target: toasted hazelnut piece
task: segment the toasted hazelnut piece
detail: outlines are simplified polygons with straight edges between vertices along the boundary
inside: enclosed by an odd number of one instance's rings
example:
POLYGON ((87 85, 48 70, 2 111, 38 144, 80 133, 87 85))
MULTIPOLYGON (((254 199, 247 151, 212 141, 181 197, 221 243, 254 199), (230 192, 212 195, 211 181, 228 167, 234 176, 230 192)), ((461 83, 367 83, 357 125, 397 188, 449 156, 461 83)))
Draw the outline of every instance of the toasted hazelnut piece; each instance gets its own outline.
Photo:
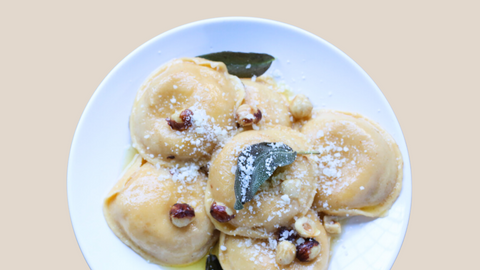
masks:
POLYGON ((207 166, 201 166, 199 171, 203 173, 207 176, 209 175, 209 167, 207 166))
POLYGON ((176 111, 170 118, 172 120, 180 124, 184 123, 183 122, 183 121, 180 117, 181 112, 176 111))
POLYGON ((296 231, 283 226, 279 228, 278 228, 276 232, 275 233, 276 239, 279 241, 284 241, 284 240, 292 242, 296 240, 298 237, 298 235, 296 231))
POLYGON ((175 112, 171 117, 166 119, 167 123, 169 124, 172 129, 181 131, 186 129, 192 125, 192 117, 193 113, 191 110, 187 109, 180 112, 175 112))
POLYGON ((341 224, 337 221, 335 217, 331 216, 324 216, 324 226, 327 233, 332 234, 340 234, 341 232, 341 224))
POLYGON ((248 126, 253 124, 257 124, 262 118, 262 114, 260 110, 258 108, 255 112, 255 109, 251 106, 247 104, 242 104, 236 111, 236 121, 242 126, 248 126))
POLYGON ((299 260, 303 262, 311 261, 315 259, 320 253, 321 251, 321 247, 319 243, 319 242, 314 239, 311 238, 306 240, 301 244, 297 245, 296 250, 297 250, 296 257, 299 260))
POLYGON ((313 108, 313 106, 309 99, 304 95, 303 94, 299 94, 295 96, 295 98, 291 101, 290 106, 290 111, 294 118, 296 119, 300 119, 305 118, 310 116, 313 108))
POLYGON ((320 231, 317 227, 314 221, 306 217, 301 217, 296 220, 295 224, 295 228, 299 235, 306 238, 311 238, 319 235, 320 231))
POLYGON ((297 179, 289 179, 291 180, 286 180, 282 182, 281 187, 282 193, 288 195, 290 198, 297 199, 301 197, 302 185, 301 181, 297 179))
POLYGON ((171 207, 170 214, 170 218, 173 224, 179 228, 184 227, 191 223, 195 218, 195 213, 194 208, 193 208, 189 205, 185 203, 176 203, 171 207))
POLYGON ((277 264, 282 265, 287 265, 293 262, 295 258, 296 254, 296 249, 295 245, 288 241, 282 241, 277 245, 276 252, 276 260, 277 264))
POLYGON ((211 216, 217 220, 217 221, 222 223, 227 222, 231 220, 235 217, 232 210, 228 207, 222 203, 216 202, 215 202, 211 205, 210 212, 211 216))

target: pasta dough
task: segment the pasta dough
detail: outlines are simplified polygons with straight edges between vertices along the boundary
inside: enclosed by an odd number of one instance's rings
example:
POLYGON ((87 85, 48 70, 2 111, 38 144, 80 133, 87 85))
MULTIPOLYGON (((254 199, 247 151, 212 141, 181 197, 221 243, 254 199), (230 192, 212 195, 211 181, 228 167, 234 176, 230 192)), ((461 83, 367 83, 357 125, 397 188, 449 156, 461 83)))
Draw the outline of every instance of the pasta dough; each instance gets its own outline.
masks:
POLYGON ((165 169, 156 167, 148 163, 142 164, 142 159, 137 155, 131 167, 122 177, 107 197, 104 204, 104 214, 111 229, 123 242, 147 260, 160 265, 183 265, 192 263, 204 257, 210 248, 214 245, 218 238, 218 233, 206 215, 204 204, 204 189, 206 181, 205 177, 199 174, 193 180, 180 182, 171 179, 171 174, 165 169), (195 209, 195 218, 192 223, 180 229, 171 223, 169 213, 171 208, 174 203, 186 203, 195 209))
POLYGON ((130 119, 130 129, 133 145, 146 160, 153 164, 171 159, 180 160, 189 160, 196 159, 210 155, 216 144, 226 138, 228 133, 236 127, 234 116, 235 108, 242 103, 244 96, 244 87, 238 78, 228 74, 225 64, 218 62, 214 62, 199 58, 184 58, 171 61, 161 67, 149 77, 139 90, 137 94, 130 119), (189 120, 190 126, 184 130, 174 130, 166 120, 189 109, 193 114, 189 120))
POLYGON ((250 79, 242 79, 242 82, 245 86, 245 103, 251 105, 251 106, 260 110, 262 114, 262 119, 258 124, 258 126, 263 127, 269 125, 281 125, 290 127, 291 125, 289 106, 285 97, 274 89, 278 88, 272 81, 264 79, 260 76, 255 82, 250 79))
MULTIPOLYGON (((219 252, 219 259, 224 270, 305 270, 309 269, 324 270, 328 268, 329 255, 330 251, 330 238, 314 212, 308 211, 307 217, 312 219, 320 230, 320 234, 313 239, 320 243, 321 249, 320 253, 313 261, 307 262, 302 262, 296 259, 291 264, 285 265, 278 265, 275 259, 276 253, 275 248, 278 243, 272 239, 254 239, 237 236, 233 236, 222 233, 219 242, 221 248, 219 252)), ((290 223, 294 223, 293 219, 290 223)))
POLYGON ((310 140, 316 149, 323 154, 319 157, 315 157, 320 170, 320 184, 314 203, 317 210, 332 215, 362 215, 372 217, 382 216, 391 206, 398 196, 401 189, 403 162, 399 149, 392 137, 374 122, 359 114, 326 110, 317 112, 315 117, 303 126, 302 131, 310 140))
POLYGON ((259 190, 253 200, 245 204, 243 209, 235 213, 236 217, 227 222, 219 222, 209 214, 210 206, 215 202, 224 204, 235 212, 234 208, 235 198, 234 188, 235 178, 235 170, 238 156, 244 147, 261 142, 281 142, 289 146, 295 151, 304 150, 309 150, 311 147, 303 135, 289 128, 281 126, 274 126, 267 130, 241 132, 230 140, 214 159, 210 168, 209 178, 205 195, 206 205, 208 214, 217 229, 227 234, 265 238, 275 230, 275 226, 281 226, 289 222, 294 216, 306 213, 312 204, 315 192, 317 180, 313 169, 314 165, 308 156, 298 156, 292 164, 284 167, 278 168, 272 176, 259 190), (297 181, 293 191, 302 195, 296 197, 285 194, 281 184, 287 180, 297 181))

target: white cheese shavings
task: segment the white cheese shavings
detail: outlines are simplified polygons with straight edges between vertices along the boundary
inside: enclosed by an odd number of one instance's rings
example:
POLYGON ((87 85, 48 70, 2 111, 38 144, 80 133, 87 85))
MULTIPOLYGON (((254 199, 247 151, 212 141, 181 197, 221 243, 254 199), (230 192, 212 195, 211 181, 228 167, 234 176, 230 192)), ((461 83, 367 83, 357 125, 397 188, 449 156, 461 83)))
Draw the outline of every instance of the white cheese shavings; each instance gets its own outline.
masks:
POLYGON ((289 204, 290 203, 290 199, 288 195, 282 195, 281 198, 286 204, 289 204))

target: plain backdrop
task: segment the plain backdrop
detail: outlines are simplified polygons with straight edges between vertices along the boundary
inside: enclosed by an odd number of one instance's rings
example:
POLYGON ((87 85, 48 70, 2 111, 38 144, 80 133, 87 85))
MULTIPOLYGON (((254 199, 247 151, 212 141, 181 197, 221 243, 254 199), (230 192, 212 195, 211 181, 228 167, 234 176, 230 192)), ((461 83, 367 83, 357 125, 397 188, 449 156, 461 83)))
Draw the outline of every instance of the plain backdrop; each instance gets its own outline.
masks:
POLYGON ((82 112, 95 89, 112 68, 134 49, 160 33, 192 21, 221 16, 247 16, 267 18, 291 24, 316 34, 341 49, 361 66, 374 80, 386 96, 400 121, 409 149, 413 172, 413 206, 406 239, 393 269, 477 269, 479 233, 478 203, 480 150, 479 144, 480 38, 480 6, 478 1, 306 1, 298 0, 286 2, 276 1, 90 1, 34 1, 0 2, 0 24, 1 154, 0 221, 0 269, 89 269, 76 242, 69 218, 66 189, 66 175, 69 150, 75 129, 82 112))

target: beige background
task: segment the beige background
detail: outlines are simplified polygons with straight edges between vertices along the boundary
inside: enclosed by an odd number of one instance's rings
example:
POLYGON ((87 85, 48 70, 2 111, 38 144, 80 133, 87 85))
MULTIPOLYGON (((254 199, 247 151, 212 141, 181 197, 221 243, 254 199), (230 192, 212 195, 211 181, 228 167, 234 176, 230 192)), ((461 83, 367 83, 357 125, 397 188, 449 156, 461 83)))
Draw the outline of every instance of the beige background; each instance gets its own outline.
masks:
POLYGON ((165 2, 157 1, 96 1, 86 0, 74 2, 45 0, 43 1, 0 2, 0 57, 2 173, 0 192, 1 219, 0 224, 0 269, 88 269, 76 242, 69 219, 66 191, 66 174, 69 149, 76 125, 85 106, 99 83, 119 61, 138 46, 162 32, 189 22, 218 16, 255 16, 282 21, 305 29, 327 40, 345 52, 364 68, 386 95, 402 126, 410 152, 413 171, 413 208, 408 232, 400 254, 393 269, 477 269, 479 233, 478 203, 479 175, 479 115, 478 111, 480 84, 480 5, 474 1, 291 1, 287 5, 277 1, 190 1, 165 2))

